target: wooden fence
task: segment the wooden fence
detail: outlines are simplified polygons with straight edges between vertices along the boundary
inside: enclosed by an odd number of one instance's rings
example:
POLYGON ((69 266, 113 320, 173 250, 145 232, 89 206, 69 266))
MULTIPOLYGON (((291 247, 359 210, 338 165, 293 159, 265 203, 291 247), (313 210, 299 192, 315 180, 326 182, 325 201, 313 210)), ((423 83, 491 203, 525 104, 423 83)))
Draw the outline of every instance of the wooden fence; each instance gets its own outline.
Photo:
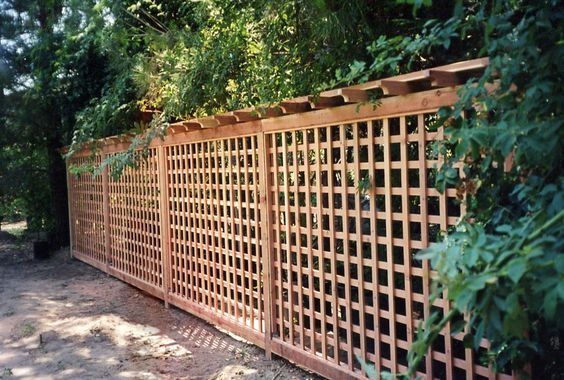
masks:
MULTIPOLYGON (((72 252, 73 256, 191 313, 231 331, 265 349, 330 378, 366 378, 360 360, 380 371, 405 371, 408 352, 419 322, 433 310, 448 312, 449 304, 442 299, 429 302, 429 264, 413 259, 415 253, 432 242, 464 213, 453 188, 441 194, 432 185, 441 159, 432 148, 431 142, 442 137, 442 131, 430 129, 439 107, 452 105, 457 99, 455 86, 488 63, 481 59, 326 93, 320 97, 300 98, 281 103, 278 116, 271 109, 261 116, 243 110, 206 119, 197 119, 173 125, 165 139, 152 142, 147 157, 140 159, 137 169, 127 169, 117 181, 111 177, 111 167, 98 176, 69 176, 69 188, 72 252), (364 92, 380 87, 388 96, 377 106, 363 103, 364 92)), ((479 362, 480 355, 462 344, 463 333, 452 336, 448 325, 420 367, 420 375, 426 378, 457 379, 510 379, 511 374, 496 374, 479 362)), ((107 141, 96 161, 125 150, 129 144, 116 138, 107 141)), ((69 163, 80 164, 92 159, 90 152, 78 153, 69 163)), ((482 352, 489 344, 483 340, 482 352)))

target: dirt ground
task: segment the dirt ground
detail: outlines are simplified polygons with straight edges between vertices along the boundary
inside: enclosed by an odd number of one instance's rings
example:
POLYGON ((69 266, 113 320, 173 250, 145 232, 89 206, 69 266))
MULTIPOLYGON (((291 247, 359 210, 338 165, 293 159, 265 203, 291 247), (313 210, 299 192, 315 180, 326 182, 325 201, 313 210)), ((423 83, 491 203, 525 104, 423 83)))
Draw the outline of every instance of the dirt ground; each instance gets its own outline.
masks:
POLYGON ((0 379, 205 379, 319 379, 281 359, 267 361, 261 349, 225 334, 203 321, 175 308, 165 309, 162 302, 79 261, 69 259, 67 250, 58 252, 48 260, 39 262, 31 260, 31 244, 0 231, 0 379))

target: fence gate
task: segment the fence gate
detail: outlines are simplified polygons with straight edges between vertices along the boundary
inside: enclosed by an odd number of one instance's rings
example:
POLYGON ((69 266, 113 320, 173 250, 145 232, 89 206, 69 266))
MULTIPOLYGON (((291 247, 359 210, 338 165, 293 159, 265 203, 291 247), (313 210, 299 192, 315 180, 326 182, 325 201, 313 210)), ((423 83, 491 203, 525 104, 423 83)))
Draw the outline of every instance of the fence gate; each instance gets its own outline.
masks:
MULTIPOLYGON (((442 138, 442 131, 433 129, 438 107, 453 105, 457 98, 455 86, 384 98, 378 106, 361 103, 364 91, 379 87, 391 94, 433 86, 486 66, 487 60, 477 60, 408 75, 385 81, 330 92, 320 97, 282 102, 277 114, 271 110, 261 117, 245 111, 174 125, 164 140, 154 141, 147 152, 139 152, 138 167, 126 169, 122 176, 114 179, 112 166, 99 175, 69 175, 69 194, 72 255, 189 312, 229 330, 274 353, 331 378, 366 378, 363 362, 379 371, 405 371, 408 351, 420 321, 433 311, 448 312, 449 304, 442 298, 429 302, 429 263, 414 260, 414 255, 454 224, 464 211, 453 188, 441 194, 432 185, 442 158, 433 149, 432 142, 442 138), (226 123, 216 128, 193 128, 195 122, 207 126, 226 123), (406 84, 417 81, 417 86, 397 85, 398 81, 406 84)), ((495 374, 478 360, 482 353, 463 347, 463 334, 452 335, 448 324, 419 368, 419 375, 429 379, 512 379, 512 373, 495 374)), ((124 151, 128 144, 111 140, 97 153, 85 151, 74 156, 70 164, 100 163, 104 157, 124 151)), ((480 352, 489 344, 484 340, 480 352)))

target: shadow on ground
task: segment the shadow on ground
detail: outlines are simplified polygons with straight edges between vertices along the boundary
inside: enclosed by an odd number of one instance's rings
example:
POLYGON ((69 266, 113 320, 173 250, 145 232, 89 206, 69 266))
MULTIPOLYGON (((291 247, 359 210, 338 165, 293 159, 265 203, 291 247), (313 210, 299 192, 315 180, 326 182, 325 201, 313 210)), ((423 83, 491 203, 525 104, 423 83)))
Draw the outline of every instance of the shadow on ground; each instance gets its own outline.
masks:
POLYGON ((103 378, 134 379, 299 379, 318 378, 295 367, 283 360, 266 360, 262 350, 223 333, 199 319, 177 309, 165 309, 162 302, 81 262, 68 258, 68 251, 61 251, 47 261, 39 262, 29 260, 6 260, 4 249, 0 254, 0 379, 14 378, 29 379, 97 379, 103 378))

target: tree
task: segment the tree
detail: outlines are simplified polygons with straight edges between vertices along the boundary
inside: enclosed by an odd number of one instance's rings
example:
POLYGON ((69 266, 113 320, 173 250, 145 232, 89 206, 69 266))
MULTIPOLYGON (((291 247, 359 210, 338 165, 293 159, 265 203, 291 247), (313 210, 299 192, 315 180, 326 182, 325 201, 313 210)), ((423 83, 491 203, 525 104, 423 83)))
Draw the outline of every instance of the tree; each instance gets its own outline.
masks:
MULTIPOLYGON (((42 228, 52 229, 57 243, 65 243, 68 235, 64 163, 57 149, 72 143, 71 151, 98 138, 131 130, 142 131, 148 127, 138 125, 141 110, 159 109, 165 112, 156 127, 162 129, 162 122, 182 118, 277 101, 287 97, 315 92, 331 78, 336 69, 345 67, 349 57, 368 58, 367 43, 379 36, 415 35, 425 20, 413 17, 410 5, 398 5, 393 1, 376 4, 366 0, 343 1, 286 0, 274 2, 263 0, 187 2, 183 1, 127 0, 82 1, 74 0, 8 0, 0 6, 2 45, 4 110, 4 141, 0 142, 3 149, 17 143, 21 152, 44 152, 40 161, 48 176, 49 182, 34 189, 52 207, 42 228)), ((442 0, 440 6, 424 12, 445 21, 453 10, 450 1, 442 0)), ((33 175, 23 170, 11 172, 20 176, 33 175)), ((131 155, 121 160, 125 165, 133 163, 131 155)), ((439 63, 445 58, 437 57, 427 64, 439 63)), ((33 207, 28 207, 28 211, 34 216, 33 207)))
POLYGON ((3 153, 18 152, 11 175, 4 181, 12 183, 25 183, 27 197, 20 194, 34 226, 51 232, 53 246, 60 246, 68 243, 68 219, 66 181, 66 165, 58 149, 69 143, 74 126, 76 112, 87 104, 89 100, 100 93, 105 73, 103 57, 95 50, 95 42, 91 34, 83 33, 83 24, 102 22, 90 16, 90 10, 95 2, 31 1, 14 1, 3 2, 0 14, 2 21, 2 105, 2 120, 3 126, 1 146, 3 153), (43 209, 43 205, 48 205, 48 211, 43 209))

